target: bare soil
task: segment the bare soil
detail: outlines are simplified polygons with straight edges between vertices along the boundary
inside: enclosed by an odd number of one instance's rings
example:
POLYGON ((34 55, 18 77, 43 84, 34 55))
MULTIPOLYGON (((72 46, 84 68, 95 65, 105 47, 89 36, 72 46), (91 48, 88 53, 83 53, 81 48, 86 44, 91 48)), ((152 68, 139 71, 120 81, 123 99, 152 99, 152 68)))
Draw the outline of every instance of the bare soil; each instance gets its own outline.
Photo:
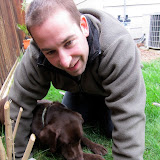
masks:
POLYGON ((143 47, 141 48, 140 46, 139 49, 141 53, 141 61, 144 62, 150 62, 151 60, 155 60, 159 58, 160 58, 160 50, 150 49, 146 49, 143 47))

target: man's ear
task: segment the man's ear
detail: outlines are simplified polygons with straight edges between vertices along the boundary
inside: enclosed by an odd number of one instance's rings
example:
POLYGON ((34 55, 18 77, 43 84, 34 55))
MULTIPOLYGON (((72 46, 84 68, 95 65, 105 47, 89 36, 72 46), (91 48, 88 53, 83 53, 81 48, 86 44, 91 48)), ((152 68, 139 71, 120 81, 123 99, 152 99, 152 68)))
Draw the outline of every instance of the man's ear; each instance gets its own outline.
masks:
POLYGON ((82 31, 86 38, 87 37, 89 36, 89 28, 87 20, 85 16, 83 15, 81 15, 80 20, 80 26, 82 31))

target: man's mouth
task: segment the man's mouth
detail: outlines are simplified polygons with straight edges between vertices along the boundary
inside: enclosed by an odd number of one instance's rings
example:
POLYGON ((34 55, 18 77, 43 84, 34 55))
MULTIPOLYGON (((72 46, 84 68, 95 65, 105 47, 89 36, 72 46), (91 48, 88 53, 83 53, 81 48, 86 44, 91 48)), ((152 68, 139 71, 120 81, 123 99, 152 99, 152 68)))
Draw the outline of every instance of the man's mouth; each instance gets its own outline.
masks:
POLYGON ((67 68, 67 70, 72 71, 76 71, 78 68, 79 64, 79 60, 71 67, 67 68))

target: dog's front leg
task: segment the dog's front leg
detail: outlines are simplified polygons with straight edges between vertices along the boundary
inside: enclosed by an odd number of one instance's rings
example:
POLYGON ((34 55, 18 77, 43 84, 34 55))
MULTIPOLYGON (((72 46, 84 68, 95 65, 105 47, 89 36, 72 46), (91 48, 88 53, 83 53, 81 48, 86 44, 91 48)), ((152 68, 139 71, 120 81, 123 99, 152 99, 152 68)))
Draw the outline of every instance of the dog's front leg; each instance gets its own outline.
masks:
POLYGON ((96 154, 102 155, 106 155, 107 154, 107 150, 103 145, 97 144, 93 142, 87 138, 83 136, 82 139, 82 143, 86 146, 93 152, 96 154))
POLYGON ((95 154, 83 153, 83 156, 84 160, 106 160, 104 158, 99 155, 95 154))

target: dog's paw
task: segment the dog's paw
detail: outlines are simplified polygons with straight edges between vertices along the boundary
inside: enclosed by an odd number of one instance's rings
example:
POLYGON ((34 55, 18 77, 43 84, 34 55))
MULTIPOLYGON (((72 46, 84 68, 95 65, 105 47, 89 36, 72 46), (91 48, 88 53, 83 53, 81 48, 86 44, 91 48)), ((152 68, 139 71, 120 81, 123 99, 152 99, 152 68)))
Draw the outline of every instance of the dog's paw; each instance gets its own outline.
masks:
POLYGON ((83 136, 82 139, 83 144, 87 146, 90 150, 96 154, 102 155, 106 155, 107 153, 107 149, 102 145, 95 143, 87 138, 88 137, 83 136))
POLYGON ((84 160, 106 160, 104 158, 99 155, 86 153, 83 153, 83 156, 84 160))
POLYGON ((93 152, 96 154, 102 155, 106 155, 107 154, 107 150, 103 145, 97 144, 93 144, 95 145, 90 146, 90 148, 92 151, 93 152))

